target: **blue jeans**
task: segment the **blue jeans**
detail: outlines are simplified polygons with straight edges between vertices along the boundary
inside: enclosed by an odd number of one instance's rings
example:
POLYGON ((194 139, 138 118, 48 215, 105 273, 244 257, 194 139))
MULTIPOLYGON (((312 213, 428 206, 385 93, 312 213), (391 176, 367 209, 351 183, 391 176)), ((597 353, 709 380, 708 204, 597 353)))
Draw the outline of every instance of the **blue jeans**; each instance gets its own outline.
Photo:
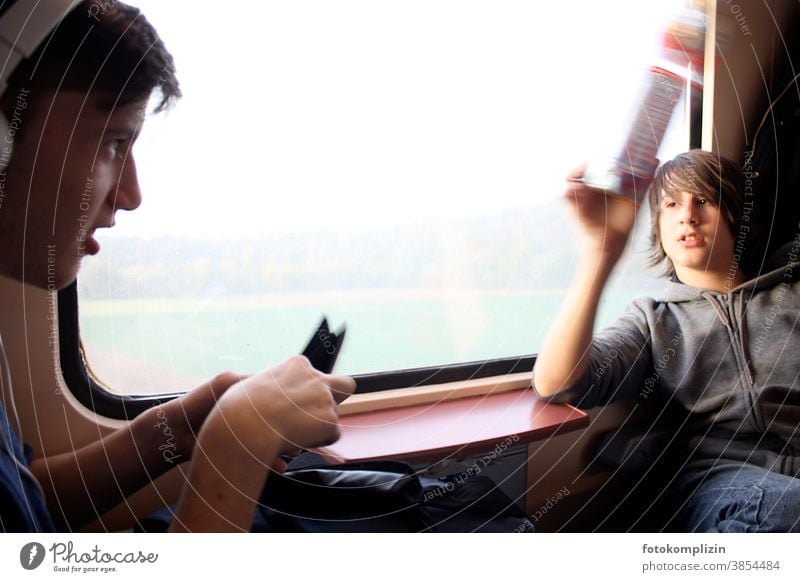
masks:
POLYGON ((676 504, 671 526, 683 531, 702 532, 800 532, 800 479, 769 471, 753 465, 738 463, 728 463, 713 467, 711 470, 685 475, 676 491, 683 501, 676 504))

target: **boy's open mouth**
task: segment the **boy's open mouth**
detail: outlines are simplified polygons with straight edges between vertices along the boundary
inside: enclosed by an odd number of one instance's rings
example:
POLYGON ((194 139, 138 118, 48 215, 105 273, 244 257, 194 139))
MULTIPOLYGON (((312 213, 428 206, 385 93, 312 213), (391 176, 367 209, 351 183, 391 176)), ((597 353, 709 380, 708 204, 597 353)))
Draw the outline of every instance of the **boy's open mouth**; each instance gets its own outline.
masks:
POLYGON ((693 247, 698 246, 704 243, 704 238, 700 234, 692 232, 684 233, 679 237, 678 241, 682 246, 687 247, 693 247))

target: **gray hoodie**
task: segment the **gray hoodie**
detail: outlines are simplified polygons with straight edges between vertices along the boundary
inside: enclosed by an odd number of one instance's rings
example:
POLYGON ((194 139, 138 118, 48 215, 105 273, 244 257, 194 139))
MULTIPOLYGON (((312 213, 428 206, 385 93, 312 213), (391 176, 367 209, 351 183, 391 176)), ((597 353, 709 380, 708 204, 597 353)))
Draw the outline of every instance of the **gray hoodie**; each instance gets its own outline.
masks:
POLYGON ((670 281, 662 299, 636 299, 617 322, 597 334, 592 341, 588 371, 581 381, 550 398, 551 401, 571 403, 585 409, 626 398, 666 402, 681 413, 674 421, 678 443, 693 467, 702 468, 723 461, 745 461, 783 474, 796 476, 800 471, 800 261, 800 235, 782 248, 771 263, 772 270, 723 294, 670 281))

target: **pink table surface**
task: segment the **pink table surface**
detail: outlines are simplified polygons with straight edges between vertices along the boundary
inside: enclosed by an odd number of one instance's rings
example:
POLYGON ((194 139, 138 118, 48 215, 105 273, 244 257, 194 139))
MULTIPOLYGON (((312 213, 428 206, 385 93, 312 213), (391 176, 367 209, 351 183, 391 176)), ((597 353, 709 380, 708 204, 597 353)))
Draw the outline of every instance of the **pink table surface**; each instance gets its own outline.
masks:
POLYGON ((482 396, 477 396, 345 416, 340 419, 342 434, 340 440, 330 446, 316 450, 329 461, 335 463, 374 460, 439 460, 452 456, 457 458, 465 455, 494 449, 499 445, 504 449, 509 447, 509 436, 514 446, 581 428, 590 422, 587 414, 569 405, 545 403, 530 388, 482 396))

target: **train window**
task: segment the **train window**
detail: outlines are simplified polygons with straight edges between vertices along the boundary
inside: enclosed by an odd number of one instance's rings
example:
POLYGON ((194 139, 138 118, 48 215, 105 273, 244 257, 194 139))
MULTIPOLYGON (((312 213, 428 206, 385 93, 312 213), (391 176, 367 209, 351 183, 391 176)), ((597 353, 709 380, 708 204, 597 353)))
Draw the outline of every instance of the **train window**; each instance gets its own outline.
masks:
MULTIPOLYGON (((147 394, 186 390, 222 369, 255 370, 301 350, 324 312, 334 328, 346 321, 347 339, 337 370, 343 373, 370 373, 534 353, 571 273, 572 224, 561 198, 565 173, 615 143, 646 64, 658 48, 658 30, 678 2, 484 2, 456 0, 260 2, 184 3, 132 0, 156 26, 174 56, 184 96, 173 111, 149 119, 135 148, 144 200, 137 212, 117 214, 117 227, 100 233, 101 254, 85 259, 79 282, 80 333, 89 367, 105 387, 118 394, 147 394)), ((637 242, 608 293, 599 324, 604 325, 634 296, 648 293, 662 284, 641 267, 647 222, 643 212, 637 242)), ((688 148, 687 116, 681 112, 673 122, 661 158, 688 148)))

